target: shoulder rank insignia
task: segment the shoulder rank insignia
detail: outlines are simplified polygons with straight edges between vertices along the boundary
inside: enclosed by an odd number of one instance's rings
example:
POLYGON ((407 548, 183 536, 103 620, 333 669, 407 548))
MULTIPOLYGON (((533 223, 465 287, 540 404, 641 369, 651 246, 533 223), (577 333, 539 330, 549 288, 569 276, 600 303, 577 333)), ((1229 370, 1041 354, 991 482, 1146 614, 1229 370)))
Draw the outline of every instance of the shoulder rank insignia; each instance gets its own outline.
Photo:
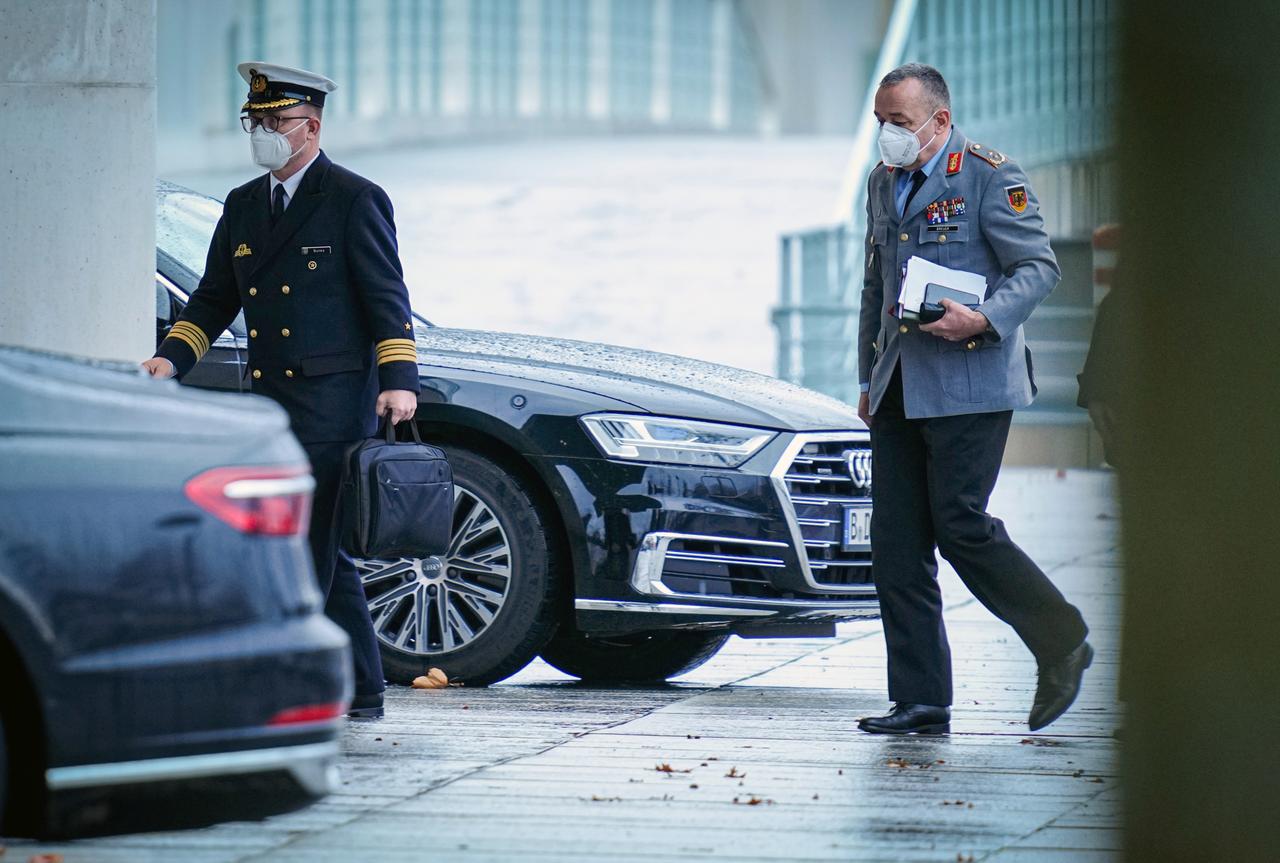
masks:
POLYGON ((1008 160, 1003 154, 989 148, 984 148, 981 144, 973 143, 969 149, 974 155, 990 164, 993 167, 998 168, 1008 160))
POLYGON ((949 176, 959 173, 961 171, 964 154, 964 149, 960 151, 949 153, 947 157, 946 170, 946 175, 949 176))
POLYGON ((1008 202, 1012 210, 1016 213, 1021 214, 1026 210, 1028 203, 1025 184, 1018 184, 1005 187, 1008 202))
POLYGON ((246 243, 241 243, 234 253, 234 257, 238 258, 252 255, 252 252, 246 243))

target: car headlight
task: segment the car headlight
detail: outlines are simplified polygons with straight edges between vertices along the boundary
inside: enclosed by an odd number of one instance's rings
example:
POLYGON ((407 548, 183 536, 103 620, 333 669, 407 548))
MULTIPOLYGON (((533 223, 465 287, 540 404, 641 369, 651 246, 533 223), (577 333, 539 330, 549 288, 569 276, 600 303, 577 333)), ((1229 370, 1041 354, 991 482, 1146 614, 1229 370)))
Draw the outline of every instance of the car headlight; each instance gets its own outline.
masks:
POLYGON ((582 417, 581 422, 606 456, 625 460, 729 468, 738 467, 775 437, 776 433, 755 428, 709 422, 630 414, 596 414, 582 417))

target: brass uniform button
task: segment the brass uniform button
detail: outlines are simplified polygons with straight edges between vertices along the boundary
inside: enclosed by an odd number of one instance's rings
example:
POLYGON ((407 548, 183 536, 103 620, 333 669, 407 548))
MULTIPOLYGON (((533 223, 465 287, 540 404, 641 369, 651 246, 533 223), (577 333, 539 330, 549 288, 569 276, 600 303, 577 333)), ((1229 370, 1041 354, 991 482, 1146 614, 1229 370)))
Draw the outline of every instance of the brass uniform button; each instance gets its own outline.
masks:
POLYGON ((250 337, 253 338, 257 337, 257 333, 258 334, 256 329, 250 329, 249 334, 250 337))
POLYGON ((905 324, 901 324, 898 331, 902 334, 907 334, 909 331, 909 327, 905 324))
POLYGON ((286 369, 285 374, 287 378, 291 378, 294 376, 294 372, 290 369, 286 369))
POLYGON ((978 346, 975 340, 970 339, 965 345, 966 350, 973 350, 978 346))
POLYGON ((317 261, 309 261, 307 266, 309 270, 315 270, 317 267, 317 261))
POLYGON ((290 289, 288 285, 286 285, 282 287, 282 292, 284 295, 288 295, 290 293, 290 289))
POLYGON ((904 232, 899 235, 900 242, 907 242, 909 239, 909 234, 904 232))
POLYGON ((291 335, 291 331, 287 328, 283 328, 281 331, 281 335, 286 338, 287 338, 291 335))
POLYGON ((947 240, 947 235, 942 233, 939 237, 938 242, 941 243, 945 243, 947 240))
POLYGON ((262 373, 260 369, 255 369, 252 373, 253 379, 259 379, 262 377, 262 373))
POLYGON ((257 291, 256 287, 251 287, 248 292, 250 296, 256 296, 257 292, 257 291))

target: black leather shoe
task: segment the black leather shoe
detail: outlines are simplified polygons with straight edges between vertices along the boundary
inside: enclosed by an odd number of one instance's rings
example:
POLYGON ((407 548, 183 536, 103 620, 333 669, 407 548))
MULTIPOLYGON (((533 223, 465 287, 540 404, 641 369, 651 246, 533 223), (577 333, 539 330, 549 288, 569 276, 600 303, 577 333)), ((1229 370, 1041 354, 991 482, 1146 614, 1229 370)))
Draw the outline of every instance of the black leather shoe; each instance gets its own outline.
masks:
POLYGON ((369 695, 358 695, 354 697, 347 713, 348 718, 359 719, 376 719, 384 716, 384 700, 382 692, 369 695))
POLYGON ((1090 666, 1094 657, 1094 650, 1086 641, 1061 660, 1039 667, 1037 689, 1028 721, 1030 730, 1036 731, 1049 725, 1066 712, 1078 695, 1084 671, 1090 666))
POLYGON ((950 707, 905 703, 896 703, 889 715, 877 717, 865 717, 859 721, 858 728, 865 732, 877 734, 905 735, 914 733, 919 734, 945 734, 950 732, 950 707))

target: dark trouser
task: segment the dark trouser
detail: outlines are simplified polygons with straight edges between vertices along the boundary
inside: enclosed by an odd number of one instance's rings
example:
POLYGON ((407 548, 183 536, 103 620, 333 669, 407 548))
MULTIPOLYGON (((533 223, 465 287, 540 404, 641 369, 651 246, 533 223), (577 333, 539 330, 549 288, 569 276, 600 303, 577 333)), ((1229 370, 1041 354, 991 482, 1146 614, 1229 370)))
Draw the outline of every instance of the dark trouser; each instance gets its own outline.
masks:
POLYGON ((326 599, 324 613, 347 632, 351 642, 355 671, 355 694, 359 696, 380 693, 385 687, 379 650, 362 587, 354 562, 339 546, 345 525, 340 500, 340 495, 346 452, 352 442, 304 444, 316 483, 311 516, 309 539, 320 589, 326 599))
POLYGON ((976 598, 999 619, 1011 625, 1039 661, 1053 661, 1064 656, 1083 642, 1088 630, 1078 609, 1069 604, 1043 572, 1009 537, 1002 522, 985 512, 1003 456, 1013 412, 1009 411, 918 419, 905 419, 900 368, 896 370, 871 424, 874 475, 872 530, 873 574, 881 607, 888 655, 889 696, 891 701, 949 706, 953 699, 950 652, 942 616, 942 599, 937 577, 935 545, 976 598))

